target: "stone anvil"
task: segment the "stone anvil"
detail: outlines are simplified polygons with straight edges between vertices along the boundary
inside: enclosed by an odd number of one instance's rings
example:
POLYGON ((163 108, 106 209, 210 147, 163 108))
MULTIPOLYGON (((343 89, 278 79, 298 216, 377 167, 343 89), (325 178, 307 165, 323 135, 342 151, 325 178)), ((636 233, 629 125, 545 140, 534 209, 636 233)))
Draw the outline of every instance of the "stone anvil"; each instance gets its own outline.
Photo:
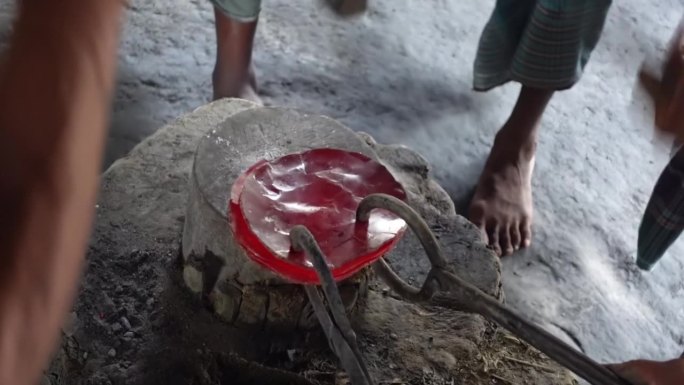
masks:
MULTIPOLYGON (((503 299, 499 260, 481 241, 477 228, 457 214, 447 193, 431 178, 427 160, 404 146, 377 144, 370 135, 355 132, 331 119, 285 109, 264 108, 242 100, 226 99, 204 106, 157 131, 104 173, 95 226, 87 258, 87 267, 73 312, 63 330, 62 344, 43 381, 61 384, 344 384, 344 376, 326 345, 301 288, 251 262, 229 234, 227 207, 231 185, 243 170, 258 161, 318 147, 332 147, 361 153, 380 161, 405 188, 408 203, 427 221, 459 275, 495 298, 503 299), (221 151, 203 151, 206 146, 221 146, 221 151)), ((412 304, 397 297, 366 271, 339 284, 347 309, 353 316, 356 333, 373 378, 380 384, 575 384, 569 373, 532 348, 477 315, 412 304)), ((385 257, 397 272, 409 280, 422 281, 429 267, 417 238, 407 233, 396 248, 385 257)))

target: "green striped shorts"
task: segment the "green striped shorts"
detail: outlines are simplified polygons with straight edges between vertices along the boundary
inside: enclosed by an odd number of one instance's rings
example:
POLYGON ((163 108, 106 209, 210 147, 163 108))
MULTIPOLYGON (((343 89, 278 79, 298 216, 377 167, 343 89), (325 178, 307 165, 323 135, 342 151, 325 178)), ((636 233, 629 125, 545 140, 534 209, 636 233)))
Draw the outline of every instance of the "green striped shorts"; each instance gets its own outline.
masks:
POLYGON ((212 0, 213 5, 225 14, 232 19, 243 22, 250 22, 257 19, 261 8, 261 0, 212 0))
POLYGON ((474 67, 474 89, 482 91, 487 90, 512 80, 533 88, 560 90, 569 88, 578 81, 589 58, 598 41, 612 0, 497 0, 495 9, 481 36, 474 67))

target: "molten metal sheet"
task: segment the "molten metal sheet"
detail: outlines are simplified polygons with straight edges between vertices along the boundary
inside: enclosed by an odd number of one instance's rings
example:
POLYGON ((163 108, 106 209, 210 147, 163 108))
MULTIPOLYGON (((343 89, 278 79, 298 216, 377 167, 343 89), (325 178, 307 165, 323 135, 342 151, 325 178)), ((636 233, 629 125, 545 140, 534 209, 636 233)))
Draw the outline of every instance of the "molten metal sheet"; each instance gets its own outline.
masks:
POLYGON ((323 251, 335 279, 340 280, 348 277, 379 258, 395 245, 406 228, 405 222, 389 212, 381 210, 374 211, 368 223, 357 224, 355 218, 356 209, 363 198, 374 193, 384 193, 402 199, 406 196, 402 187, 383 165, 363 155, 334 149, 317 149, 302 153, 288 155, 269 162, 260 162, 249 169, 236 183, 233 188, 230 207, 234 231, 237 239, 253 260, 289 279, 301 283, 318 283, 318 278, 312 265, 306 256, 291 249, 289 231, 296 225, 304 225, 311 231, 323 251))

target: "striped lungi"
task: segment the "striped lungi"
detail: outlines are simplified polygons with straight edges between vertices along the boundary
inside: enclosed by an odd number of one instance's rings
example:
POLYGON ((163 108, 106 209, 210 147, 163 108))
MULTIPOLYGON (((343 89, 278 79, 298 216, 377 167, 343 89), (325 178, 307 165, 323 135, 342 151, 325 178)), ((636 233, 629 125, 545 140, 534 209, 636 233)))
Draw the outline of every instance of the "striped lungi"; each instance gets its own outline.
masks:
POLYGON ((600 37, 611 0, 497 0, 495 9, 481 36, 474 67, 474 89, 482 91, 487 90, 512 80, 533 88, 560 90, 569 88, 579 79, 592 51, 595 47, 600 37))
POLYGON ((215 7, 220 10, 224 14, 234 20, 241 22, 253 22, 258 19, 261 7, 261 0, 211 0, 215 7))
POLYGON ((637 264, 641 269, 650 270, 680 235, 684 229, 684 148, 680 148, 672 158, 658 179, 648 203, 641 222, 638 235, 637 264))

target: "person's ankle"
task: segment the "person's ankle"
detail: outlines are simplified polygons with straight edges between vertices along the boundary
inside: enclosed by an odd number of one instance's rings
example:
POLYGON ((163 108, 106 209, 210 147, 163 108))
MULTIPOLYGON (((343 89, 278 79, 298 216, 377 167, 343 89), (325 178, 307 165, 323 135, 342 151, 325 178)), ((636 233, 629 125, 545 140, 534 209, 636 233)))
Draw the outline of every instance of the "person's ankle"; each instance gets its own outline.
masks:
POLYGON ((519 155, 522 160, 531 160, 534 156, 536 152, 537 144, 535 137, 531 135, 524 136, 519 134, 518 132, 502 129, 495 136, 493 149, 494 148, 498 150, 503 150, 509 153, 519 155))
POLYGON ((214 93, 214 99, 225 97, 237 97, 242 91, 244 87, 248 86, 248 80, 242 80, 229 75, 224 74, 218 70, 214 70, 212 77, 212 82, 214 93))

